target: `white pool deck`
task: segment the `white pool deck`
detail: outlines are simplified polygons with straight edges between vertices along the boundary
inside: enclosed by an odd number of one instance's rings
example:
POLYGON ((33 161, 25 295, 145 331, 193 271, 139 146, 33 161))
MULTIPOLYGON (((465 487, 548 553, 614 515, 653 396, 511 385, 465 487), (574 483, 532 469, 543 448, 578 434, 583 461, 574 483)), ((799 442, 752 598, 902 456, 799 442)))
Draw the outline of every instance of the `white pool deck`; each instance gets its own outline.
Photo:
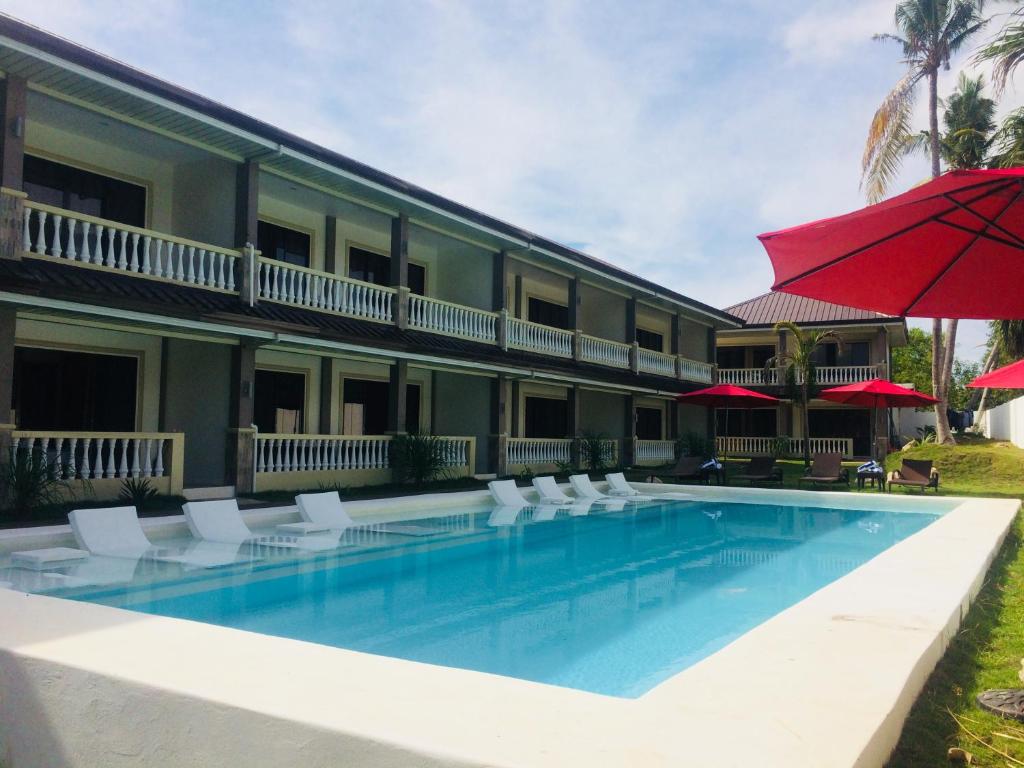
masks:
MULTIPOLYGON (((1020 506, 1016 500, 966 499, 942 518, 637 699, 620 699, 498 676, 382 657, 210 625, 0 589, 0 762, 7 768, 85 766, 218 766, 332 768, 339 766, 759 766, 763 768, 882 766, 895 745, 903 720, 969 607, 1020 506)), ((684 490, 706 499, 909 511, 942 502, 911 496, 639 485, 645 491, 684 490)), ((385 508, 410 518, 429 507, 479 504, 483 497, 475 492, 348 505, 354 515, 372 515, 385 508)), ((66 529, 0 533, 0 550, 67 544, 66 529)), ((144 521, 150 537, 181 535, 179 518, 144 521)), ((248 515, 253 523, 294 519, 294 510, 285 508, 248 515)))

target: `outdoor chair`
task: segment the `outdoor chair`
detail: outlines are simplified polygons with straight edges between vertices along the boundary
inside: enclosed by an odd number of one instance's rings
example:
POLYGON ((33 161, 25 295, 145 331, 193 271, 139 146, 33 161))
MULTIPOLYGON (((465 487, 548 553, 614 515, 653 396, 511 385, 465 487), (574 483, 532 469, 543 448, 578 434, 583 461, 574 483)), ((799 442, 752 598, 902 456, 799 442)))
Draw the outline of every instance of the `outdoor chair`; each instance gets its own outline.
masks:
POLYGON ((622 472, 607 474, 605 477, 609 487, 609 495, 620 498, 625 498, 634 501, 653 501, 654 497, 640 495, 626 480, 622 472))
POLYGON ((934 488, 937 494, 939 483, 939 473, 930 460, 924 460, 904 459, 901 468, 890 472, 887 478, 887 482, 890 492, 892 485, 921 488, 923 493, 927 488, 934 488))
POLYGON ((703 466, 706 462, 703 458, 686 456, 680 456, 674 467, 666 472, 656 474, 659 478, 663 478, 675 480, 688 480, 692 479, 707 482, 711 473, 717 471, 704 469, 703 466))
POLYGON ((741 473, 732 476, 733 480, 745 480, 751 485, 756 482, 763 483, 782 483, 782 469, 776 466, 776 460, 772 457, 755 457, 749 461, 747 465, 741 473))
POLYGON ((354 525, 353 521, 346 511, 337 491, 301 494, 296 496, 296 504, 303 522, 298 524, 291 524, 290 529, 279 526, 278 530, 298 530, 298 526, 305 526, 304 533, 309 533, 327 530, 343 530, 354 525))
POLYGON ((268 547, 321 551, 339 547, 340 531, 334 531, 327 534, 297 538, 293 536, 274 536, 258 535, 249 528, 242 517, 235 498, 226 500, 196 501, 184 503, 183 508, 188 526, 193 536, 200 540, 233 544, 249 544, 268 547))
POLYGON ((838 452, 816 453, 812 460, 812 465, 805 470, 805 474, 798 479, 798 485, 808 482, 818 484, 841 484, 849 485, 849 469, 842 466, 842 454, 838 452))

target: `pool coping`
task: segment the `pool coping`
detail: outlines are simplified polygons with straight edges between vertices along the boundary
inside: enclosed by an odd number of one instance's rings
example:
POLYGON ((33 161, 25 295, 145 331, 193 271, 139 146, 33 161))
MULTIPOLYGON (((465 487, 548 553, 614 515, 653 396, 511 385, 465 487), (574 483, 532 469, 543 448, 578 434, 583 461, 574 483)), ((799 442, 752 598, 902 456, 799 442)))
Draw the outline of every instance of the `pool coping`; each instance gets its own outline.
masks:
MULTIPOLYGON (((209 765, 232 765, 242 753, 251 766, 334 766, 342 759, 365 766, 602 766, 702 764, 720 766, 882 766, 895 744, 904 718, 970 606, 1021 505, 1014 499, 965 499, 942 518, 636 699, 621 699, 498 676, 400 660, 91 604, 0 590, 0 630, 0 755, 10 768, 40 764, 79 766, 110 764, 110 755, 131 755, 123 764, 173 766, 194 765, 197 748, 209 765)), ((696 497, 865 508, 866 503, 924 509, 939 503, 913 496, 639 484, 641 490, 688 492, 696 497)), ((435 504, 478 504, 486 494, 466 492, 402 499, 402 512, 411 514, 435 504)), ((352 503, 354 514, 370 514, 394 503, 378 500, 352 503)), ((288 507, 245 515, 251 520, 290 515, 288 507)), ((178 520, 146 521, 147 531, 173 528, 178 520)))

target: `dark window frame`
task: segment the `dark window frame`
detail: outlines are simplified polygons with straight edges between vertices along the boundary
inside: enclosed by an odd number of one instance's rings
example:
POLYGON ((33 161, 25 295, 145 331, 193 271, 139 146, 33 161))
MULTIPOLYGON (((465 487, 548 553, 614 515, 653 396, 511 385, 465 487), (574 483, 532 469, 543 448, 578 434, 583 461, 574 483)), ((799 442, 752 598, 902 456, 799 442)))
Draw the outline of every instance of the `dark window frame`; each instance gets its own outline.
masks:
POLYGON ((261 252, 262 257, 283 263, 306 268, 311 268, 315 244, 314 235, 311 231, 302 229, 270 219, 259 217, 257 223, 257 241, 256 246, 261 252), (301 247, 293 251, 288 250, 295 245, 286 243, 280 245, 275 241, 275 250, 271 253, 271 247, 266 238, 273 233, 277 237, 283 239, 305 238, 305 256, 301 254, 301 247), (278 247, 284 251, 286 258, 279 258, 277 254, 278 247))
POLYGON ((661 333, 637 326, 635 330, 637 343, 640 348, 660 352, 664 351, 665 334, 661 333), (657 337, 656 347, 654 337, 657 337))
POLYGON ((525 395, 523 399, 523 436, 527 438, 550 439, 565 439, 569 437, 568 432, 569 421, 568 416, 568 400, 564 398, 539 395, 525 395), (537 401, 544 401, 547 408, 551 408, 553 404, 558 403, 562 405, 563 413, 558 415, 557 421, 552 418, 553 414, 537 414, 538 423, 550 428, 537 430, 532 418, 537 401), (542 431, 546 434, 535 434, 542 431))
POLYGON ((569 309, 568 304, 562 304, 537 296, 526 296, 526 319, 530 322, 564 330, 569 330, 569 309))
POLYGON ((146 183, 83 167, 67 160, 26 152, 24 157, 22 187, 30 199, 41 203, 54 205, 63 209, 135 227, 147 228, 149 219, 150 189, 146 183), (44 190, 59 193, 61 198, 59 202, 47 195, 41 194, 44 190), (98 211, 83 202, 92 200, 98 203, 98 211), (138 200, 128 200, 132 195, 138 195, 138 200))
POLYGON ((635 432, 637 439, 644 440, 664 440, 665 420, 664 409, 652 406, 637 406, 635 410, 635 432), (652 426, 654 421, 654 416, 657 416, 657 429, 648 431, 648 427, 652 426), (642 410, 645 415, 641 415, 642 410), (645 420, 650 419, 649 423, 645 420))
MULTIPOLYGON (((339 430, 343 431, 344 415, 344 405, 352 403, 366 404, 358 400, 346 396, 346 386, 351 382, 357 382, 364 386, 368 384, 383 387, 383 428, 379 431, 364 431, 365 435, 386 435, 390 393, 390 382, 386 379, 345 375, 341 378, 340 391, 339 430)), ((406 432, 410 434, 419 434, 421 430, 421 418, 423 407, 424 386, 419 382, 406 382, 406 432), (411 396, 414 388, 416 392, 416 396, 411 396)), ((380 423, 376 413, 372 421, 380 423)), ((366 423, 364 411, 364 430, 366 423)))
POLYGON ((253 387, 254 410, 253 418, 261 432, 273 433, 273 426, 266 430, 256 421, 261 418, 259 403, 259 387, 256 381, 264 374, 302 377, 302 400, 301 407, 297 409, 299 411, 298 422, 299 429, 297 434, 305 433, 309 395, 309 371, 304 369, 281 368, 270 366, 256 366, 253 387))
MULTIPOLYGON (((391 286, 390 263, 390 255, 379 250, 356 244, 347 244, 346 274, 348 278, 383 286, 391 286), (356 261, 373 259, 380 261, 372 273, 372 277, 368 277, 369 265, 363 266, 357 269, 353 268, 354 256, 356 261)), ((408 278, 409 288, 411 293, 422 296, 426 296, 427 278, 427 270, 426 265, 410 260, 408 278)))

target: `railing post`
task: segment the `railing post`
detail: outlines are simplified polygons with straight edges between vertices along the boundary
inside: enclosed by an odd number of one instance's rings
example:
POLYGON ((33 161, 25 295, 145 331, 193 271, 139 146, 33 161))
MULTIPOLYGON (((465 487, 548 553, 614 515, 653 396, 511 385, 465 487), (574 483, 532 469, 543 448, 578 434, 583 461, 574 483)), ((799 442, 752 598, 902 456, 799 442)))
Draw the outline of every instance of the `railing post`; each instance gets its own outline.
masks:
POLYGON ((638 374, 639 372, 639 343, 634 340, 630 346, 629 359, 631 373, 638 374))
POLYGON ((24 232, 28 230, 24 218, 25 211, 24 201, 27 196, 23 191, 3 188, 0 192, 0 258, 11 260, 20 260, 24 249, 24 232))
POLYGON ((242 301, 251 307, 258 303, 259 297, 259 267, 254 246, 247 242, 242 250, 241 267, 240 273, 241 277, 240 297, 242 301))
POLYGON ((508 351, 508 334, 509 314, 507 309, 501 309, 497 320, 496 329, 497 345, 504 351, 508 351))
POLYGON ((393 312, 395 325, 400 329, 406 329, 408 326, 410 295, 410 289, 406 286, 398 286, 395 298, 395 304, 393 312))
POLYGON ((181 495, 183 490, 183 484, 185 444, 185 437, 184 433, 176 433, 171 436, 171 457, 170 461, 171 465, 169 477, 170 486, 169 491, 170 495, 181 495))
POLYGON ((579 329, 573 330, 572 347, 572 357, 573 361, 578 362, 582 360, 582 333, 579 329))
POLYGON ((680 354, 676 354, 674 362, 675 378, 679 380, 684 379, 683 370, 683 358, 680 354))

